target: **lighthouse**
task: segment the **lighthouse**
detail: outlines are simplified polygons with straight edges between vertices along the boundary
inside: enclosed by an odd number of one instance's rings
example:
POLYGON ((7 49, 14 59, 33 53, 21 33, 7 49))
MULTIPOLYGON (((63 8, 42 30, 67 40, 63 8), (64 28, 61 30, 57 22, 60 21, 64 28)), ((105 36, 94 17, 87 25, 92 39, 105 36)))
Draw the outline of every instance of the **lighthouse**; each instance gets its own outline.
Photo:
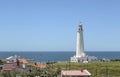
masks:
POLYGON ((83 30, 81 22, 78 26, 77 36, 76 45, 76 57, 84 57, 85 56, 84 49, 84 45, 83 34, 83 30))
POLYGON ((76 56, 75 54, 72 58, 71 56, 71 62, 92 62, 97 60, 97 57, 93 56, 88 56, 87 54, 87 57, 84 51, 84 45, 83 32, 82 24, 81 22, 78 26, 77 34, 76 47, 76 56))

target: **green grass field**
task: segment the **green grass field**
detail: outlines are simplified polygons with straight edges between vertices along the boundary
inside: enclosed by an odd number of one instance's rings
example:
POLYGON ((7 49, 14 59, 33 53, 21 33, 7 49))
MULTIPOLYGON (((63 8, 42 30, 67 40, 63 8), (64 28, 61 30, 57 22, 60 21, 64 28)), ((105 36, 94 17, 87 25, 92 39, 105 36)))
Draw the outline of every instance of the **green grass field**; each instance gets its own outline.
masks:
POLYGON ((54 69, 56 67, 58 67, 62 70, 70 69, 71 70, 76 70, 87 69, 92 75, 92 77, 108 77, 106 76, 111 77, 120 77, 120 62, 119 61, 117 62, 96 62, 84 64, 85 63, 78 63, 64 62, 60 62, 53 64, 54 69))

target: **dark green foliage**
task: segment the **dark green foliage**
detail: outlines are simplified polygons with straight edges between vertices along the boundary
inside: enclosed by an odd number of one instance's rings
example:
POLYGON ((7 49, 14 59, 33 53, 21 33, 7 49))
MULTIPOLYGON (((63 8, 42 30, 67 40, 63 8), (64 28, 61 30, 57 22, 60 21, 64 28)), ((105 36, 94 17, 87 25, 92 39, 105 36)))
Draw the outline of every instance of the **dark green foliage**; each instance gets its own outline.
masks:
POLYGON ((4 63, 1 59, 0 61, 0 65, 2 65, 4 63))

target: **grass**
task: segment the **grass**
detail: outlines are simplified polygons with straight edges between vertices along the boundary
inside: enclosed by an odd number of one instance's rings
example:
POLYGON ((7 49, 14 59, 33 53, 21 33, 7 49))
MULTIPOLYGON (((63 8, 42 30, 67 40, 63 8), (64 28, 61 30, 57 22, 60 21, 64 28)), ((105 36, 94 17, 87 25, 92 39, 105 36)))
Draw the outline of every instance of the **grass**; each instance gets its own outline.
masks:
POLYGON ((116 77, 120 76, 120 61, 115 61, 117 62, 95 62, 86 64, 82 63, 78 63, 64 62, 59 62, 54 64, 54 68, 59 66, 61 69, 62 70, 66 70, 67 69, 72 70, 76 70, 87 69, 92 75, 92 77, 106 77, 108 75, 110 77, 118 76, 116 77))
POLYGON ((14 77, 15 74, 19 74, 23 77, 27 77, 28 76, 26 75, 31 75, 32 77, 38 75, 43 76, 41 75, 45 76, 46 75, 50 77, 57 76, 59 73, 60 75, 61 70, 78 70, 87 69, 92 75, 92 77, 120 77, 120 61, 113 61, 109 62, 95 62, 84 64, 85 63, 80 63, 64 62, 51 62, 46 64, 47 68, 45 70, 41 70, 38 68, 29 66, 24 70, 27 71, 30 69, 32 69, 32 72, 29 74, 27 72, 23 72, 25 73, 15 71, 6 73, 7 72, 2 72, 1 70, 0 75, 0 77, 6 77, 6 75, 9 75, 9 77, 14 77), (5 76, 2 75, 4 74, 5 76))

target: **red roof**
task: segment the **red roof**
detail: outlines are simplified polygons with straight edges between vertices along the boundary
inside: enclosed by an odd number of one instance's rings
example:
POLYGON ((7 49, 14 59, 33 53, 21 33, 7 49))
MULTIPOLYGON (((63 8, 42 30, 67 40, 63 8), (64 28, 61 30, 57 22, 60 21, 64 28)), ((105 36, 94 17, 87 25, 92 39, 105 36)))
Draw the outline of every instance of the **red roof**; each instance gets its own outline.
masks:
POLYGON ((61 73, 61 75, 68 76, 90 76, 91 74, 86 70, 62 70, 61 73))
POLYGON ((7 63, 9 64, 4 64, 3 66, 3 70, 10 71, 10 70, 14 70, 15 68, 14 64, 12 63, 7 63))
POLYGON ((3 70, 8 71, 15 70, 16 68, 20 68, 20 66, 17 66, 16 63, 8 63, 3 65, 3 70))
POLYGON ((15 69, 16 68, 8 67, 4 67, 3 70, 10 71, 15 69))

